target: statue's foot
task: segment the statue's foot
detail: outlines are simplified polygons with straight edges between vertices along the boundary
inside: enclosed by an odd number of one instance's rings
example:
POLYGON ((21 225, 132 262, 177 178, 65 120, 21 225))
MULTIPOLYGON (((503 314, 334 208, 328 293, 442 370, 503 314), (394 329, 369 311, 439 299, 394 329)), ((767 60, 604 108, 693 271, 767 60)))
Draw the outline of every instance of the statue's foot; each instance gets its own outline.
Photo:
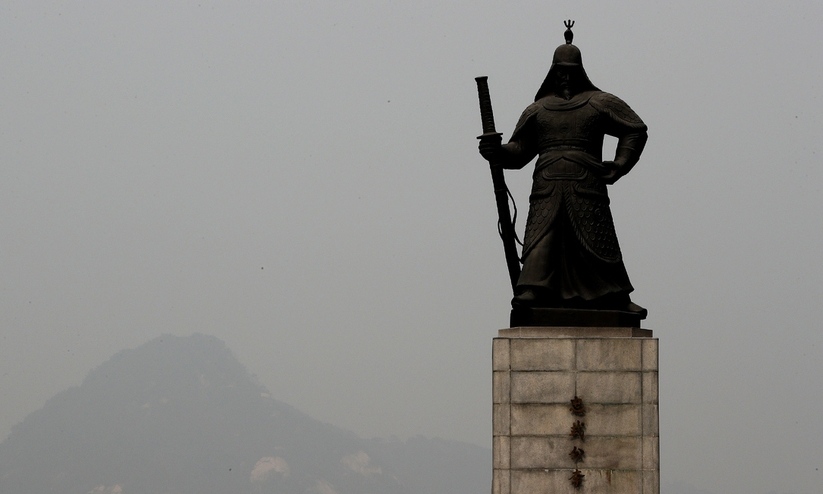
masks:
POLYGON ((575 299, 569 303, 568 307, 575 308, 598 310, 609 310, 627 312, 635 314, 641 319, 646 319, 648 312, 646 309, 631 301, 629 294, 612 294, 590 301, 583 301, 579 299, 575 299))
POLYGON ((562 307, 560 299, 550 291, 537 287, 539 288, 518 288, 518 292, 512 300, 512 308, 557 308, 562 307))
POLYGON ((538 297, 534 290, 530 289, 522 289, 512 300, 512 306, 515 308, 528 308, 535 307, 538 301, 538 297))
POLYGON ((633 302, 629 301, 624 310, 628 312, 636 313, 641 319, 645 319, 647 317, 648 313, 647 309, 644 308, 633 302))
POLYGON ((631 301, 631 299, 627 293, 614 296, 608 296, 603 298, 603 302, 605 303, 602 308, 605 308, 609 310, 615 310, 633 313, 639 316, 640 319, 646 319, 648 312, 646 309, 631 301))

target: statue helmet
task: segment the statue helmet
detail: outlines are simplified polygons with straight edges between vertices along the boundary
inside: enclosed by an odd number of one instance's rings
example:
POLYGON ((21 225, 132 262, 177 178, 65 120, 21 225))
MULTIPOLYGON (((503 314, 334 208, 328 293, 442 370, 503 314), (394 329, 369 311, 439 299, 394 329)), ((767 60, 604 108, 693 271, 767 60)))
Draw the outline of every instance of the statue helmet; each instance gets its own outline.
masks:
POLYGON ((575 22, 570 20, 563 22, 567 29, 564 33, 565 40, 565 44, 558 46, 554 53, 550 69, 543 83, 535 96, 535 101, 543 97, 554 93, 554 72, 557 67, 570 67, 578 76, 578 81, 581 85, 581 90, 598 90, 591 82, 586 74, 582 64, 582 56, 579 48, 572 44, 573 36, 571 29, 575 22))
POLYGON ((567 66, 582 66, 582 58, 580 50, 574 45, 569 43, 561 45, 555 50, 552 62, 552 65, 567 66))
POLYGON ((567 29, 564 33, 565 44, 561 45, 555 50, 552 62, 552 65, 571 66, 582 66, 582 57, 580 51, 576 46, 572 44, 573 36, 571 29, 575 21, 569 20, 564 22, 567 29))

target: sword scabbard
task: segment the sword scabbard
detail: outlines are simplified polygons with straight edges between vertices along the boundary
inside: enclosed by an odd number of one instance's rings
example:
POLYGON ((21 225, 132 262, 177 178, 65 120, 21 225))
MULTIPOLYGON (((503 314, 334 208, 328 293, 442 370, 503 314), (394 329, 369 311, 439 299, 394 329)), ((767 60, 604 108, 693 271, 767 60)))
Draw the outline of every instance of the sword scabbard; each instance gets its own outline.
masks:
MULTIPOLYGON (((491 172, 499 220, 501 238, 504 245, 504 252, 510 279, 513 290, 516 286, 520 273, 520 262, 515 243, 515 234, 508 202, 508 192, 501 164, 490 162, 491 172)), ((496 132, 487 76, 476 77, 483 133, 478 139, 501 136, 502 134, 496 132)))

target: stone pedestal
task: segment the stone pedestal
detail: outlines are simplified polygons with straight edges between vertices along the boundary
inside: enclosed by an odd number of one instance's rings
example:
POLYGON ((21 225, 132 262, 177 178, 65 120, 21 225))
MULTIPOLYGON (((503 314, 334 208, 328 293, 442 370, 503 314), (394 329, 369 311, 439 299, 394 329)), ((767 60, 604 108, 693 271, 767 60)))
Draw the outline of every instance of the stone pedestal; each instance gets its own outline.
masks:
POLYGON ((493 342, 493 481, 492 494, 659 494, 658 377, 658 343, 651 331, 637 328, 523 327, 501 330, 493 342))

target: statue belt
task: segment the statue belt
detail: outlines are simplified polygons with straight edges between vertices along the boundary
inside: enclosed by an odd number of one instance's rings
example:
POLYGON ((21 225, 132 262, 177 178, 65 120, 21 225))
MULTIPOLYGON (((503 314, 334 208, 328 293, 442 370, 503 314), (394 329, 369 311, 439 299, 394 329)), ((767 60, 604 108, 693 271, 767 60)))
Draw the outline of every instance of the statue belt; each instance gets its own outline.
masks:
POLYGON ((545 179, 566 179, 579 180, 585 178, 589 170, 596 169, 601 165, 601 161, 584 149, 564 146, 550 149, 541 153, 535 165, 535 178, 539 176, 545 179))

